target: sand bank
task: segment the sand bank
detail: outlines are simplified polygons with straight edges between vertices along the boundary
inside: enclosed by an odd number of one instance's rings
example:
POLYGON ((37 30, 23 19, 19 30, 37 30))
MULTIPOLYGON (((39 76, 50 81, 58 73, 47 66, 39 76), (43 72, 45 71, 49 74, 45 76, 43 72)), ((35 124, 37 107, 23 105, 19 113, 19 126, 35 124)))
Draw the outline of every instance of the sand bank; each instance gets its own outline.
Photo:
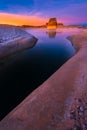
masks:
POLYGON ((0 59, 8 56, 23 50, 29 48, 33 47, 36 43, 37 39, 33 36, 25 31, 17 27, 8 25, 0 25, 0 59))
POLYGON ((78 51, 75 56, 74 56, 69 60, 57 71, 46 81, 32 93, 19 105, 2 120, 0 124, 0 130, 66 130, 66 128, 71 127, 73 127, 72 126, 74 122, 70 120, 69 116, 71 115, 69 113, 72 105, 75 104, 75 99, 77 98, 81 98, 87 90, 87 31, 86 31, 81 34, 73 36, 71 36, 68 38, 72 41, 73 45, 77 47, 78 49, 78 51))

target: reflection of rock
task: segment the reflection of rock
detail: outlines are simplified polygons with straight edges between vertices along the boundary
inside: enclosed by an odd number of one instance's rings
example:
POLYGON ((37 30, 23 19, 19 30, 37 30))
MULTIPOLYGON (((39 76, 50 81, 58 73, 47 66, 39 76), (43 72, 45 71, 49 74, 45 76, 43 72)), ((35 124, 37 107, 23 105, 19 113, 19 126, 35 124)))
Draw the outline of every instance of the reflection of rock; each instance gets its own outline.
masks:
POLYGON ((64 32, 61 31, 57 31, 56 33, 60 34, 64 32))
POLYGON ((2 37, 0 35, 0 43, 2 43, 2 37))
MULTIPOLYGON (((20 52, 25 50, 28 49, 28 50, 31 49, 36 45, 37 39, 33 39, 30 41, 29 39, 25 39, 25 42, 21 42, 21 38, 19 42, 18 40, 19 43, 17 45, 14 41, 15 44, 11 46, 11 45, 5 47, 4 45, 4 47, 0 47, 0 52, 1 50, 0 54, 0 71, 4 69, 6 69, 4 68, 14 63, 15 62, 14 57, 15 54, 20 53, 20 52), (13 58, 10 57, 14 56, 13 57, 13 58), (8 47, 8 51, 7 49, 8 47), (2 49, 3 51, 1 51, 2 49), (2 52, 2 55, 1 53, 2 52)), ((17 61, 17 58, 16 59, 17 61)))
POLYGON ((49 35, 49 38, 54 38, 56 35, 56 31, 54 29, 53 31, 49 31, 45 32, 49 35))
POLYGON ((29 48, 31 48, 36 44, 37 40, 37 39, 32 36, 31 39, 27 37, 23 37, 25 38, 21 37, 21 38, 14 41, 9 41, 7 45, 0 46, 0 59, 2 59, 9 56, 17 53, 29 48))
POLYGON ((56 18, 50 18, 48 23, 47 24, 47 29, 56 29, 57 27, 57 22, 56 18))

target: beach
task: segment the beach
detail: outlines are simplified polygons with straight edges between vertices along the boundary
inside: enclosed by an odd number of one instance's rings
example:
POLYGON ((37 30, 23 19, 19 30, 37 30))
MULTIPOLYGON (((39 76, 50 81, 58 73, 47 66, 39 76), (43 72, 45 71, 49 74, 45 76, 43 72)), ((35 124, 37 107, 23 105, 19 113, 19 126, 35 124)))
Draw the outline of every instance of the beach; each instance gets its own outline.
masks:
MULTIPOLYGON (((76 49, 77 51, 75 55, 70 59, 46 81, 34 91, 21 103, 3 119, 0 123, 0 130, 11 130, 9 129, 16 130, 70 130, 71 127, 73 129, 74 122, 75 121, 70 119, 71 114, 70 116, 71 109, 76 109, 73 107, 77 107, 77 105, 80 105, 80 108, 85 107, 86 107, 86 103, 82 103, 83 97, 85 100, 85 97, 87 89, 87 29, 80 34, 69 36, 68 38, 76 49), (77 99, 80 99, 80 102, 78 103, 77 99)), ((84 122, 82 118, 81 119, 81 124, 77 124, 80 125, 84 128, 84 122)))
POLYGON ((22 29, 18 27, 9 25, 0 25, 0 59, 2 59, 8 56, 16 53, 20 51, 24 50, 28 48, 32 48, 36 43, 37 39, 33 36, 22 29))

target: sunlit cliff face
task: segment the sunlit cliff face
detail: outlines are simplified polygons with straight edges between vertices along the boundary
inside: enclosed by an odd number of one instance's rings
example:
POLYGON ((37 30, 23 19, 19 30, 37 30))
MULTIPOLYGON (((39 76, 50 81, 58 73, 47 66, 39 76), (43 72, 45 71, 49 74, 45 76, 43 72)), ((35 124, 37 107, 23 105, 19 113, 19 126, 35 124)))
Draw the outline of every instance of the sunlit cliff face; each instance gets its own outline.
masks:
POLYGON ((50 18, 48 23, 47 24, 47 29, 56 29, 57 27, 57 22, 56 18, 50 18))
POLYGON ((43 18, 41 18, 37 16, 26 16, 13 14, 5 13, 0 13, 0 24, 5 24, 18 25, 38 25, 36 26, 40 25, 44 25, 42 24, 46 23, 47 20, 43 18))
POLYGON ((58 27, 54 25, 55 26, 51 25, 48 25, 47 28, 48 29, 52 30, 50 29, 56 29, 58 27))

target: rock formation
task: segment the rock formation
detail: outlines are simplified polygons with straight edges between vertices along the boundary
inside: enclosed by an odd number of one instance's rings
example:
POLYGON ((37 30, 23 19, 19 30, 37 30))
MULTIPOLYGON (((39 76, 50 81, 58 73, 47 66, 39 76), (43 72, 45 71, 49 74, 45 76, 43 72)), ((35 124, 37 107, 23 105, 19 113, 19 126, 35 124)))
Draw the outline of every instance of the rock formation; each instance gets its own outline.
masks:
POLYGON ((57 27, 57 22, 56 18, 50 18, 48 23, 47 24, 47 29, 56 29, 57 27))
POLYGON ((6 25, 2 24, 1 26, 0 24, 0 59, 6 58, 6 57, 11 55, 15 53, 17 53, 26 49, 29 48, 33 47, 36 43, 37 39, 33 36, 22 29, 15 26, 10 25, 6 25))
POLYGON ((63 23, 59 23, 58 22, 57 27, 64 27, 63 23))
POLYGON ((78 47, 78 53, 68 61, 57 71, 46 81, 33 92, 18 106, 10 113, 0 122, 0 130, 87 130, 87 96, 86 98, 87 92, 87 31, 81 34, 68 37, 72 42, 74 46, 78 47))
POLYGON ((64 26, 63 23, 57 23, 57 19, 55 18, 50 18, 48 23, 46 25, 47 29, 56 29, 58 27, 63 27, 64 26))

